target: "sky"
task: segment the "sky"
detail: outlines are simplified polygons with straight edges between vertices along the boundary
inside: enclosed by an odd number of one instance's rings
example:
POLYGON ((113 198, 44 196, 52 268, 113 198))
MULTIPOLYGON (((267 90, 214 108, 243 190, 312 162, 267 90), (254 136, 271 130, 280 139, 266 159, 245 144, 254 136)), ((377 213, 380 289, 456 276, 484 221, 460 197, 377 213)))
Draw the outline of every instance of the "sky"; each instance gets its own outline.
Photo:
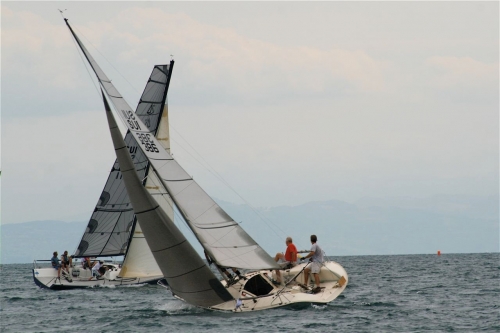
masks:
POLYGON ((9 2, 1 1, 1 114, 2 224, 41 220, 81 220, 93 210, 115 158, 102 104, 93 76, 89 74, 58 9, 62 10, 91 53, 131 106, 135 106, 154 65, 176 60, 168 96, 173 155, 214 198, 239 203, 243 199, 257 207, 292 206, 312 201, 337 200, 353 202, 365 197, 428 197, 445 194, 485 196, 499 193, 499 2, 9 2), (231 185, 229 189, 214 176, 215 172, 231 185), (206 162, 214 171, 207 171, 206 162))

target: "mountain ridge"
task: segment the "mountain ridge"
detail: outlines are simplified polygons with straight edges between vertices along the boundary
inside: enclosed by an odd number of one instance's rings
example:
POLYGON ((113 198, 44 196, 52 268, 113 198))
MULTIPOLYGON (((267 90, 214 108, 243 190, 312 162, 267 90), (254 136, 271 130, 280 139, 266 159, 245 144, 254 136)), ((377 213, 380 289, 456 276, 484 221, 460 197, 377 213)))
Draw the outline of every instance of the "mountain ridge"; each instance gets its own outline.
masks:
MULTIPOLYGON (((408 254, 436 253, 437 249, 444 253, 499 252, 498 196, 468 198, 459 196, 443 197, 438 200, 430 198, 393 200, 366 198, 358 202, 350 203, 339 200, 313 201, 294 206, 287 206, 252 208, 244 204, 236 204, 221 200, 216 201, 232 217, 271 255, 284 250, 284 238, 290 235, 299 249, 310 249, 309 234, 318 235, 318 241, 328 256, 408 254), (457 202, 461 205, 455 210, 451 209, 457 202)), ((31 262, 36 259, 50 259, 53 251, 61 252, 67 250, 71 253, 75 250, 85 229, 87 221, 68 222, 53 220, 47 220, 2 225, 2 264, 31 262)), ((201 248, 188 228, 182 223, 178 223, 188 239, 201 254, 201 248)))

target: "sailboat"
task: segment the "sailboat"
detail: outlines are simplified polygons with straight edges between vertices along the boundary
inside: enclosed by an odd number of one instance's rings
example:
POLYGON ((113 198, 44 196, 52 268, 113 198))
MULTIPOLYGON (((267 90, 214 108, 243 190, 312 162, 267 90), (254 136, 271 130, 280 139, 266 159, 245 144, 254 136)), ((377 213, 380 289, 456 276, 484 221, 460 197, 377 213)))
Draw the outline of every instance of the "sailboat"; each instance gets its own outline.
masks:
MULTIPOLYGON (((38 260, 34 261, 33 277, 36 284, 40 287, 54 289, 64 289, 85 287, 150 283, 155 283, 164 277, 148 246, 133 210, 120 171, 119 164, 116 160, 112 167, 106 182, 76 251, 72 256, 74 263, 78 262, 79 258, 91 257, 97 260, 102 257, 114 257, 123 256, 123 264, 107 261, 104 265, 107 269, 101 279, 91 279, 92 275, 90 268, 85 268, 81 260, 82 265, 76 264, 69 268, 67 272, 63 272, 62 278, 57 279, 57 271, 52 268, 43 267, 44 260, 38 260)), ((155 65, 136 109, 135 114, 155 135, 164 150, 170 152, 167 94, 173 68, 174 62, 172 59, 168 65, 155 65)), ((147 179, 142 183, 152 195, 157 196, 167 214, 173 219, 174 214, 170 198, 152 183, 148 175, 150 171, 149 161, 138 147, 136 140, 130 132, 125 137, 136 171, 141 179, 147 179)))
POLYGON ((230 312, 242 312, 262 310, 295 304, 329 303, 339 296, 345 289, 348 283, 348 274, 341 265, 332 261, 323 262, 319 275, 321 284, 320 290, 313 291, 304 280, 304 270, 311 263, 301 263, 292 268, 280 271, 285 284, 277 284, 273 281, 275 270, 282 269, 267 252, 203 190, 162 145, 152 132, 133 111, 86 49, 75 36, 83 53, 91 65, 99 81, 110 132, 121 173, 133 210, 150 249, 173 295, 177 298, 193 305, 207 309, 230 312), (141 178, 137 172, 127 144, 123 139, 111 109, 110 104, 138 143, 139 148, 150 163, 150 177, 154 184, 169 196, 202 247, 206 255, 220 270, 237 269, 246 272, 237 280, 219 279, 185 237, 160 203, 157 196, 153 196, 143 185, 141 178))

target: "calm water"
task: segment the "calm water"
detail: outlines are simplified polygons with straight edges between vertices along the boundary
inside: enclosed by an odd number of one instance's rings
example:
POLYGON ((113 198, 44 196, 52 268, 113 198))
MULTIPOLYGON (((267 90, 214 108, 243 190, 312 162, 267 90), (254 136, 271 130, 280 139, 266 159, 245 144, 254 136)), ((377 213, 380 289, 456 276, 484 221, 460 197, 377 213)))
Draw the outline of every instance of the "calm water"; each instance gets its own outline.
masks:
POLYGON ((350 284, 343 294, 330 304, 323 306, 307 305, 301 308, 284 308, 244 314, 232 314, 218 313, 196 308, 174 299, 166 289, 155 285, 109 288, 99 288, 65 291, 55 291, 39 289, 32 280, 30 264, 1 266, 1 287, 0 332, 211 332, 448 332, 500 332, 500 253, 490 254, 470 254, 416 255, 337 257, 333 259, 345 267, 350 277, 350 284))

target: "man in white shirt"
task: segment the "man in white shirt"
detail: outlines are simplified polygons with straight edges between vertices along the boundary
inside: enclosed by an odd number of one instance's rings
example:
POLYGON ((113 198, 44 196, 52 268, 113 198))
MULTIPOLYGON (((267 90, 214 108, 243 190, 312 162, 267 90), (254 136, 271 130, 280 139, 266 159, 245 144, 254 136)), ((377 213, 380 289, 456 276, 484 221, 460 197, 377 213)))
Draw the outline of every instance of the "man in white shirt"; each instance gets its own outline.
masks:
POLYGON ((101 276, 101 274, 99 270, 101 267, 103 262, 101 261, 97 261, 92 268, 92 277, 88 280, 90 280, 95 276, 97 278, 101 276))
POLYGON ((316 287, 312 291, 316 293, 321 291, 319 274, 323 263, 323 251, 317 243, 317 239, 316 235, 311 235, 310 238, 312 245, 310 252, 304 257, 300 259, 303 260, 311 257, 311 261, 310 267, 306 267, 304 270, 304 275, 305 279, 304 284, 307 285, 309 280, 309 274, 312 273, 315 279, 316 287))

